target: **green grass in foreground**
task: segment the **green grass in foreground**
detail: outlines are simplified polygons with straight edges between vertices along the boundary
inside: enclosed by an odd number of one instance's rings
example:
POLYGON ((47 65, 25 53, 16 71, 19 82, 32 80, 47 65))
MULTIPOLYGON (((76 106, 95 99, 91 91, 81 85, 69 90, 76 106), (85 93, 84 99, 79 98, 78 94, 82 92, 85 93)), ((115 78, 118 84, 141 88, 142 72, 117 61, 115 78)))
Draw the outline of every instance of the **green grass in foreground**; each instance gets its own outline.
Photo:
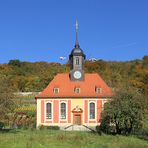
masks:
POLYGON ((18 131, 14 131, 7 133, 0 133, 0 148, 147 148, 148 146, 148 142, 141 139, 139 139, 133 136, 121 136, 117 135, 117 136, 106 135, 98 136, 100 135, 84 132, 66 132, 62 131, 44 130, 33 130, 35 131, 27 130, 16 130, 18 131))

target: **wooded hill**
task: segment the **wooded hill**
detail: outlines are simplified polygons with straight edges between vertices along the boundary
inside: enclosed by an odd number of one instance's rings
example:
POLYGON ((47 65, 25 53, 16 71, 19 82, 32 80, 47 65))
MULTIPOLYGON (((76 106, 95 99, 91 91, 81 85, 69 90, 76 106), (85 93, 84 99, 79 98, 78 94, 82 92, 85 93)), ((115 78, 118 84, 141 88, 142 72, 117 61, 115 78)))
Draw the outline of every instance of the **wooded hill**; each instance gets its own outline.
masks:
MULTIPOLYGON (((68 63, 63 65, 62 65, 58 63, 38 62, 30 63, 32 62, 24 62, 17 60, 10 60, 8 64, 0 64, 0 77, 6 77, 15 90, 15 91, 26 92, 36 92, 41 91, 44 89, 57 73, 62 73, 69 72, 69 67, 68 63)), ((143 59, 124 62, 118 62, 99 60, 94 62, 90 61, 86 61, 85 64, 85 72, 88 73, 98 73, 113 90, 118 89, 121 87, 128 86, 132 86, 136 88, 138 88, 141 93, 148 94, 148 56, 144 56, 143 59)))

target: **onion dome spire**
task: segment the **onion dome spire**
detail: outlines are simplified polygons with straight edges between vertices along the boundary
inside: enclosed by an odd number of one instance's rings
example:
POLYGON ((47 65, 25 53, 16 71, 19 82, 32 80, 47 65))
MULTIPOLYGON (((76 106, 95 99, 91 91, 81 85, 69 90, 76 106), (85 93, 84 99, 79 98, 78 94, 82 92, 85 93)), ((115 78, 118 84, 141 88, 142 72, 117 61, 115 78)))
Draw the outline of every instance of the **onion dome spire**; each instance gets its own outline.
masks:
POLYGON ((69 59, 71 59, 71 57, 76 56, 80 56, 84 57, 85 60, 85 55, 83 51, 80 47, 78 40, 78 21, 76 20, 75 28, 76 30, 76 38, 75 45, 71 52, 69 56, 69 59))

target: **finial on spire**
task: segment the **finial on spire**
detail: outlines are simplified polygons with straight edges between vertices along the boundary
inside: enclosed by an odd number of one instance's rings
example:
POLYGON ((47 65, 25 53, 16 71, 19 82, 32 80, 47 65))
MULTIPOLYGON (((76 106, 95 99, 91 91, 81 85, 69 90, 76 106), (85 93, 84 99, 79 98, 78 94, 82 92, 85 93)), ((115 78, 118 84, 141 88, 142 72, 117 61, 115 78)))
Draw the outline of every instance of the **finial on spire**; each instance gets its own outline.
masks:
POLYGON ((76 25, 75 23, 76 31, 77 33, 78 31, 78 22, 76 18, 76 25))
POLYGON ((78 48, 79 47, 78 36, 78 22, 76 18, 76 25, 75 23, 76 31, 76 40, 75 47, 78 48))

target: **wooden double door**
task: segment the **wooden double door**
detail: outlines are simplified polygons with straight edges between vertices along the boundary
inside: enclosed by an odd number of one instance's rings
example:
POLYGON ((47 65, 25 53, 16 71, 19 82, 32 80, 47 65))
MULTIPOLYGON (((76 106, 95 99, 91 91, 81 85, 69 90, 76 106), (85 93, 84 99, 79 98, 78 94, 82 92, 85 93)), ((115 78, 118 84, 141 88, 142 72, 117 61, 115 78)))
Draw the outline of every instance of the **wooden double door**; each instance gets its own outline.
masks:
POLYGON ((76 114, 75 116, 74 114, 74 124, 79 125, 81 125, 81 115, 80 114, 76 114))

